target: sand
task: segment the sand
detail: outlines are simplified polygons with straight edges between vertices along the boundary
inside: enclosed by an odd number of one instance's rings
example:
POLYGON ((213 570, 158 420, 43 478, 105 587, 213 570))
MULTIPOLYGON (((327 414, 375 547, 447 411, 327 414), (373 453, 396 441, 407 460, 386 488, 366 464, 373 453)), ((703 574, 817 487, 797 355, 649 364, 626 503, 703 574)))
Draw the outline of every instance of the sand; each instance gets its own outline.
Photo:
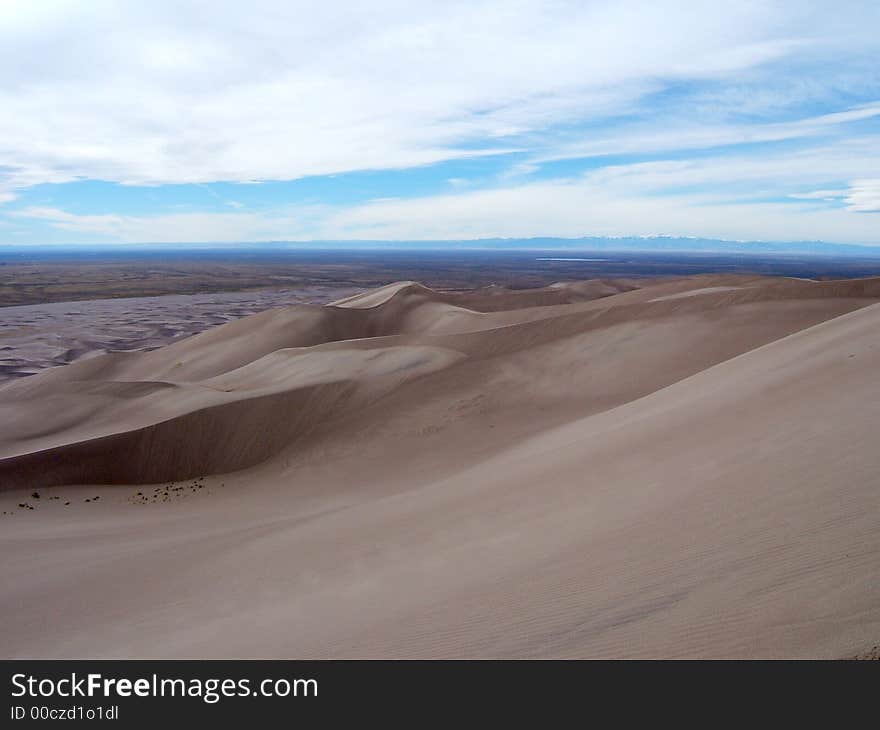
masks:
POLYGON ((174 295, 33 304, 0 308, 0 383, 34 374, 41 370, 112 351, 143 350, 155 348, 229 321, 267 309, 300 302, 325 303, 337 298, 351 288, 334 286, 313 286, 296 289, 263 289, 247 292, 223 292, 188 295, 174 295))
POLYGON ((846 657, 869 654, 880 636, 880 453, 875 446, 880 400, 880 279, 820 282, 732 275, 643 282, 571 282, 526 293, 493 288, 446 294, 407 281, 323 306, 296 305, 248 316, 149 352, 110 353, 44 371, 0 387, 0 453, 2 578, 0 656, 17 657, 846 657))

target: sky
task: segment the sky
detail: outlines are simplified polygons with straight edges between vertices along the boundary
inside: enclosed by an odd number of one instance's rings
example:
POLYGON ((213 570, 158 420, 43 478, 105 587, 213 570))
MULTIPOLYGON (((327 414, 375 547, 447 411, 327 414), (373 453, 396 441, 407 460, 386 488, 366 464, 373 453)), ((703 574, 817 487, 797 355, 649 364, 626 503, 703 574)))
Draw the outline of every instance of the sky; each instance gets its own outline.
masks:
POLYGON ((322 2, 200 0, 138 1, 0 0, 0 245, 32 244, 376 239, 427 240, 493 237, 666 235, 766 241, 817 240, 880 245, 880 6, 876 0, 680 2, 482 0, 322 2))

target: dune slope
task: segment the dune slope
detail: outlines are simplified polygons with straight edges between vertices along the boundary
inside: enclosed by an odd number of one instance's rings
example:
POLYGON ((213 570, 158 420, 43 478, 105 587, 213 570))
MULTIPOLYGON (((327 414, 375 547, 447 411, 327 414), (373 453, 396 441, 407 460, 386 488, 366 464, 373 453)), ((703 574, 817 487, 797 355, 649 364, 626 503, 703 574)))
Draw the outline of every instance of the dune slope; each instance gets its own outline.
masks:
POLYGON ((880 628, 880 456, 873 444, 880 407, 880 280, 815 282, 740 276, 702 276, 650 282, 572 283, 526 293, 497 290, 440 294, 408 281, 323 307, 296 307, 257 314, 149 353, 112 354, 46 372, 0 388, 0 470, 3 506, 2 656, 271 657, 843 657, 874 647, 880 628))

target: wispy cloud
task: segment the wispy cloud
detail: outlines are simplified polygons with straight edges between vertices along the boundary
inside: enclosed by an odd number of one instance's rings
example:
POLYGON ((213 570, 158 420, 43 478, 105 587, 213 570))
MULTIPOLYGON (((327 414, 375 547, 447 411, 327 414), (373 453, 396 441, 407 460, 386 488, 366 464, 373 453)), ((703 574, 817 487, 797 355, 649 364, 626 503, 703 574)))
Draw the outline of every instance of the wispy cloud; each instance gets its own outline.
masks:
POLYGON ((196 182, 249 179, 285 179, 357 169, 395 168, 478 154, 480 145, 539 130, 550 124, 618 113, 665 79, 720 78, 786 55, 794 42, 779 31, 780 18, 793 9, 755 3, 734 3, 720 13, 718 7, 670 2, 560 3, 526 2, 385 2, 346 6, 254 1, 244 10, 238 2, 213 2, 209 18, 199 2, 112 3, 59 3, 5 2, 0 7, 0 154, 7 164, 53 180, 86 177, 130 183, 196 182))
POLYGON ((841 190, 820 190, 802 193, 791 193, 788 197, 801 200, 821 200, 827 202, 833 202, 847 196, 847 190, 843 189, 841 190))
POLYGON ((0 216, 31 227, 34 241, 43 228, 72 237, 100 234, 110 240, 221 240, 289 237, 503 235, 663 232, 740 237, 747 228, 752 237, 791 237, 808 220, 830 238, 879 243, 875 217, 854 214, 876 211, 880 107, 879 4, 794 1, 705 4, 658 0, 622 0, 618 2, 461 0, 444 3, 392 0, 344 6, 327 3, 217 0, 209 8, 197 0, 143 2, 5 0, 0 7, 0 216), (307 194, 256 205, 245 183, 318 179, 307 194), (123 208, 114 199, 75 195, 86 179, 144 187, 139 210, 129 195, 123 208), (357 171, 388 171, 384 182, 330 178, 357 171), (186 188, 203 184, 208 196, 186 198, 187 213, 178 212, 186 188), (38 187, 47 183, 65 187, 64 203, 38 187), (351 188, 331 204, 328 181, 351 188), (221 182, 242 183, 241 194, 213 188, 221 182), (399 171, 422 169, 413 188, 399 171), (506 160, 477 173, 467 165, 506 160))
POLYGON ((845 205, 847 211, 859 213, 867 213, 880 212, 880 179, 858 179, 851 182, 849 187, 845 189, 829 190, 819 190, 802 193, 790 194, 790 198, 805 200, 820 200, 826 202, 837 202, 845 205))
POLYGON ((658 129, 656 123, 650 124, 643 121, 637 125, 620 127, 607 131, 605 137, 556 147, 535 156, 534 162, 545 162, 564 159, 625 154, 640 154, 716 148, 726 146, 774 142, 811 137, 827 134, 837 126, 880 116, 880 103, 872 103, 843 111, 809 117, 782 123, 759 123, 731 125, 695 126, 681 122, 675 129, 658 129))
POLYGON ((864 179, 853 181, 845 198, 849 210, 855 212, 880 212, 880 179, 864 179))
MULTIPOLYGON (((772 240, 818 239, 860 243, 876 241, 877 223, 870 215, 853 215, 853 211, 866 212, 880 210, 877 180, 856 181, 845 191, 830 191, 833 206, 806 192, 803 200, 780 204, 755 199, 750 194, 687 193, 655 195, 661 184, 655 171, 636 165, 591 175, 478 190, 463 189, 451 193, 407 199, 385 198, 348 206, 291 207, 266 213, 174 214, 150 216, 79 216, 55 209, 30 208, 17 212, 17 217, 41 219, 63 230, 104 235, 123 241, 177 242, 342 239, 384 240, 391 239, 424 240, 492 237, 674 234, 718 238, 772 240)), ((696 172, 683 167, 677 171, 687 179, 696 172)), ((662 172, 663 177, 677 174, 672 168, 662 172)), ((702 180, 711 176, 708 168, 700 173, 702 180)))

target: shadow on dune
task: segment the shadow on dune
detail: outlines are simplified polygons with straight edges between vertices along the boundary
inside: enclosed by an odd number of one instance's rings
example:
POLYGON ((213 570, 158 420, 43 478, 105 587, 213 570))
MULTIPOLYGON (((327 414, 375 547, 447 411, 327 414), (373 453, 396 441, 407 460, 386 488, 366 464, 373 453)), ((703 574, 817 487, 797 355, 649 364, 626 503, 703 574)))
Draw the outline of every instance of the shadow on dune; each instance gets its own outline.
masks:
POLYGON ((321 307, 300 305, 258 313, 150 352, 110 354, 54 369, 0 389, 0 410, 7 424, 0 446, 0 484, 6 488, 85 483, 153 483, 252 467, 372 407, 378 422, 383 418, 378 402, 415 411, 428 396, 454 400, 458 391, 478 389, 490 361, 492 372, 522 370, 492 397, 516 402, 518 389, 528 389, 539 379, 558 378, 574 391, 536 398, 537 407, 554 408, 572 418, 617 406, 762 344, 880 299, 880 279, 818 282, 735 275, 668 279, 571 282, 534 290, 507 291, 496 286, 470 292, 436 292, 413 282, 401 282, 321 307), (697 322, 720 331, 718 342, 700 351, 666 347, 655 335, 697 322), (630 355, 608 367, 608 347, 630 355), (443 371, 454 367, 454 374, 441 377, 443 371), (603 347, 601 362, 594 356, 603 347))

